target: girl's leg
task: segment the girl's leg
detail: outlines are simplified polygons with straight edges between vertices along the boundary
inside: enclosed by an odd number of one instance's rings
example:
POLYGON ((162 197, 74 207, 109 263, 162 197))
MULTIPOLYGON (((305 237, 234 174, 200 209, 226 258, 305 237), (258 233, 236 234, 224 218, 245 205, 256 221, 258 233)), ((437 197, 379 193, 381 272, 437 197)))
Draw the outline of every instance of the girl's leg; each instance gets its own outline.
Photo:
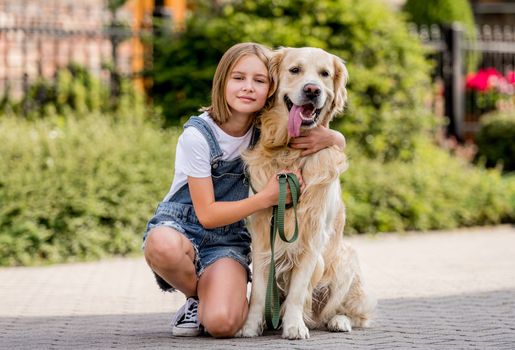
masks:
POLYGON ((184 293, 188 297, 197 296, 197 277, 194 264, 195 252, 192 244, 189 239, 179 232, 171 228, 162 226, 152 229, 145 243, 144 253, 147 262, 151 269, 176 289, 184 293))
POLYGON ((198 285, 199 307, 199 318, 201 323, 204 327, 212 336, 220 338, 233 337, 236 333, 243 325, 246 319, 248 310, 248 304, 246 296, 247 292, 247 273, 245 268, 235 260, 230 258, 222 258, 206 268, 199 280, 198 285))

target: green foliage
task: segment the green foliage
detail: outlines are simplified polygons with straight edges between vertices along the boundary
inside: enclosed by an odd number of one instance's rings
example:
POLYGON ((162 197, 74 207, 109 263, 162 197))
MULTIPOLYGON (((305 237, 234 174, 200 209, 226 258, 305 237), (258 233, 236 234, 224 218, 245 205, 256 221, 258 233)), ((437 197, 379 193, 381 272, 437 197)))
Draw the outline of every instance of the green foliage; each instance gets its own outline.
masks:
POLYGON ((113 93, 109 87, 83 67, 72 63, 67 67, 58 71, 54 80, 39 79, 30 85, 27 92, 21 101, 12 101, 4 95, 3 102, 0 102, 0 111, 8 114, 21 115, 31 119, 53 116, 57 114, 63 116, 69 115, 82 116, 92 113, 124 113, 125 111, 133 113, 144 113, 145 108, 143 95, 134 89, 130 80, 124 79, 119 79, 119 91, 113 93))
POLYGON ((515 221, 515 177, 502 177, 498 170, 482 170, 457 161, 445 152, 430 144, 422 143, 416 147, 414 159, 410 162, 394 161, 386 164, 366 158, 356 152, 351 159, 349 170, 342 175, 343 198, 347 207, 347 217, 346 232, 352 233, 371 232, 391 232, 395 231, 449 229, 468 226, 496 224, 515 221))
MULTIPOLYGON (((78 118, 72 116, 38 119, 31 121, 22 118, 0 117, 0 246, 0 265, 11 266, 82 260, 114 255, 126 255, 140 251, 141 238, 147 221, 170 184, 178 132, 176 128, 158 129, 159 121, 146 121, 140 116, 92 114, 78 118)), ((343 195, 348 214, 346 231, 350 233, 437 229, 515 221, 515 177, 501 177, 498 170, 488 171, 458 163, 444 152, 421 141, 415 147, 413 159, 408 162, 396 160, 385 164, 377 160, 370 160, 350 144, 348 151, 351 157, 349 170, 342 175, 343 195)))
POLYGON ((515 111, 508 111, 506 112, 493 112, 482 116, 480 122, 481 129, 477 135, 478 158, 485 161, 487 166, 492 166, 501 165, 505 171, 515 171, 515 111))
POLYGON ((108 0, 107 3, 107 5, 110 11, 114 12, 115 10, 124 5, 127 1, 128 0, 108 0))
POLYGON ((345 60, 350 73, 348 110, 336 126, 350 139, 357 141, 367 155, 385 160, 410 158, 415 140, 432 125, 432 119, 423 108, 423 98, 429 89, 428 68, 423 49, 416 39, 409 35, 402 18, 392 12, 380 1, 368 0, 243 0, 231 2, 200 1, 196 2, 194 15, 188 20, 185 31, 173 37, 163 38, 156 43, 154 67, 156 72, 154 87, 154 101, 162 107, 169 123, 181 123, 201 106, 209 105, 211 83, 216 65, 225 50, 237 42, 252 41, 262 43, 271 47, 288 46, 314 46, 328 50, 345 60))
POLYGON ((470 37, 475 38, 475 23, 471 6, 468 0, 434 0, 430 1, 412 0, 407 0, 404 7, 404 11, 408 13, 410 20, 419 25, 430 25, 434 24, 447 25, 457 22, 461 23, 465 28, 470 37))
MULTIPOLYGON (((407 0, 403 9, 408 15, 410 21, 419 25, 432 25, 449 26, 455 22, 457 22, 462 26, 465 33, 465 37, 472 42, 476 41, 477 37, 474 18, 472 9, 468 0, 433 0, 429 1, 421 0, 407 0)), ((468 52, 465 58, 468 71, 474 71, 478 65, 481 57, 477 52, 468 52)))
MULTIPOLYGON (((271 46, 315 46, 323 48, 345 59, 350 73, 348 109, 336 125, 349 140, 348 152, 351 156, 351 167, 342 175, 343 197, 348 208, 347 232, 366 232, 441 229, 465 226, 515 222, 515 176, 501 176, 499 170, 478 169, 459 162, 429 143, 425 134, 433 122, 424 109, 423 97, 429 89, 428 68, 421 45, 410 36, 398 16, 374 0, 247 0, 217 2, 199 0, 194 16, 188 22, 186 31, 175 37, 162 38, 155 48, 155 100, 166 111, 168 124, 183 122, 185 117, 196 112, 199 107, 208 105, 214 69, 223 52, 236 42, 255 41, 271 46)), ((31 87, 26 100, 15 103, 4 98, 0 102, 5 115, 0 116, 0 265, 22 265, 81 260, 110 255, 124 255, 139 251, 145 224, 170 184, 178 132, 176 128, 160 129, 161 121, 146 117, 142 98, 123 82, 120 94, 115 99, 106 87, 82 70, 71 68, 59 73, 55 82, 40 82, 31 87), (27 118, 13 117, 22 113, 27 118)), ((501 139, 514 140, 507 130, 514 130, 512 123, 494 127, 489 143, 504 130, 501 139)), ((486 117, 483 132, 488 130, 486 117)))
POLYGON ((93 114, 77 118, 70 114, 67 118, 57 117, 30 121, 20 118, 6 117, 0 118, 0 212, 0 265, 21 265, 81 260, 101 257, 105 255, 122 255, 140 251, 141 239, 147 220, 155 209, 155 204, 169 185, 177 134, 175 130, 160 130, 141 116, 125 115, 110 116, 101 114, 93 114))

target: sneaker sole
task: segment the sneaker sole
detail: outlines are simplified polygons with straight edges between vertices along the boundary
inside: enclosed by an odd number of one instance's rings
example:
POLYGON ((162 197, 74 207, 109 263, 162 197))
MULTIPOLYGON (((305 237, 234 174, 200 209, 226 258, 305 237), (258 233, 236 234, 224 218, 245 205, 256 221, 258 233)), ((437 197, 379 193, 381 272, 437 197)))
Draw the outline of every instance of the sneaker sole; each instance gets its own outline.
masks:
POLYGON ((172 334, 173 336, 186 337, 193 337, 200 336, 202 333, 203 332, 199 329, 186 329, 175 327, 173 328, 172 329, 172 334))

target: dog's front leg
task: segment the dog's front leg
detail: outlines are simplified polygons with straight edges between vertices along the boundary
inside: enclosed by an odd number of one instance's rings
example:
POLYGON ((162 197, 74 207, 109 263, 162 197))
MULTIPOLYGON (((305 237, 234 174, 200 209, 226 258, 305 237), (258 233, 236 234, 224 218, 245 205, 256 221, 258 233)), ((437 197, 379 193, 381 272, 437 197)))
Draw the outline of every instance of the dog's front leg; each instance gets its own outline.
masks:
POLYGON ((265 254, 254 252, 253 255, 253 276, 250 305, 247 319, 243 327, 236 335, 238 337, 255 337, 260 335, 263 333, 264 323, 264 316, 266 296, 266 280, 267 274, 265 273, 265 269, 268 265, 266 259, 265 254))
POLYGON ((310 252, 305 252, 300 261, 299 265, 294 268, 292 272, 291 280, 284 306, 283 325, 283 333, 281 337, 291 339, 305 339, 309 338, 309 331, 305 324, 303 316, 303 309, 306 299, 311 297, 308 292, 311 279, 317 264, 317 256, 310 252))

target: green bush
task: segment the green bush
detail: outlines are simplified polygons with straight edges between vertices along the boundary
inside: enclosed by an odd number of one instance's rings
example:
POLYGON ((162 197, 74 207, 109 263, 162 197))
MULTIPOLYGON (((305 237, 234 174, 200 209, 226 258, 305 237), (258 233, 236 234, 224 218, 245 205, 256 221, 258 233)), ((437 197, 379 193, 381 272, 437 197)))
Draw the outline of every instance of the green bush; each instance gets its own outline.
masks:
MULTIPOLYGON (((211 81, 216 64, 224 51, 235 42, 256 41, 272 46, 319 46, 346 59, 350 74, 348 110, 336 124, 349 140, 350 168, 342 177, 343 193, 348 215, 347 233, 437 229, 515 221, 515 176, 501 176, 499 170, 482 170, 461 163, 430 144, 425 133, 433 122, 424 109, 423 97, 428 87, 428 68, 420 44, 409 36, 398 16, 373 0, 313 0, 212 2, 199 1, 195 16, 189 19, 185 33, 155 46, 155 99, 167 113, 168 124, 177 123, 209 103, 211 81)), ((57 81, 59 88, 44 82, 32 88, 30 98, 15 108, 30 107, 27 119, 0 114, 0 265, 22 265, 80 260, 138 252, 145 224, 170 184, 173 172, 173 161, 178 132, 176 128, 160 129, 161 121, 147 118, 139 97, 123 92, 114 106, 101 85, 85 76, 64 72, 57 81)), ((9 106, 9 101, 1 100, 0 105, 9 106)))
POLYGON ((443 151, 428 143, 423 142, 416 147, 414 160, 410 162, 395 161, 384 164, 351 151, 350 168, 341 177, 343 192, 343 197, 347 207, 347 219, 346 232, 352 233, 447 229, 469 226, 496 224, 515 221, 515 177, 502 177, 498 170, 484 170, 456 160, 443 151))
POLYGON ((471 37, 475 37, 475 23, 471 6, 468 0, 435 0, 429 1, 411 0, 407 0, 404 6, 403 10, 409 15, 409 19, 415 23, 420 25, 424 25, 441 24, 439 25, 451 24, 454 22, 460 22, 465 28, 467 32, 471 37))
POLYGON ((130 80, 118 77, 116 92, 111 90, 110 86, 104 83, 84 68, 76 64, 71 64, 67 67, 59 70, 53 80, 40 79, 32 83, 28 88, 27 92, 20 101, 15 101, 9 98, 7 91, 0 103, 0 113, 22 116, 32 119, 58 115, 62 116, 73 115, 77 117, 94 113, 123 113, 127 112, 139 114, 144 113, 145 107, 143 94, 136 92, 130 80))
MULTIPOLYGON (((117 118, 99 113, 78 118, 48 118, 31 121, 22 118, 0 117, 0 243, 0 265, 9 266, 73 261, 140 252, 141 237, 147 221, 168 188, 172 177, 175 146, 179 130, 172 128, 164 130, 156 126, 160 123, 120 114, 117 118)), ((459 163, 444 152, 419 140, 414 151, 414 158, 410 161, 393 161, 386 164, 366 158, 353 144, 349 144, 350 169, 342 175, 343 197, 347 207, 348 222, 345 229, 349 233, 437 229, 515 221, 515 177, 501 177, 499 171, 479 170, 468 165, 459 163)))
POLYGON ((424 51, 418 40, 409 35, 403 19, 379 1, 369 0, 243 0, 232 2, 199 1, 196 2, 195 11, 187 23, 184 31, 172 37, 165 37, 156 43, 154 65, 154 101, 161 106, 170 124, 183 122, 185 117, 195 113, 199 107, 209 105, 211 83, 216 65, 225 50, 237 42, 254 41, 273 47, 284 46, 316 46, 332 52, 345 60, 350 73, 348 109, 336 125, 349 138, 359 143, 368 156, 389 160, 398 158, 409 159, 416 139, 432 125, 432 119, 423 107, 425 94, 430 90, 428 74, 429 66, 425 60, 424 51))
POLYGON ((478 159, 484 159, 487 166, 497 166, 499 163, 505 171, 515 171, 515 111, 509 112, 495 112, 487 114, 481 117, 480 124, 481 128, 477 135, 476 141, 478 148, 478 159))
MULTIPOLYGON (((473 12, 470 4, 468 0, 433 0, 429 1, 413 0, 407 0, 403 9, 408 15, 408 20, 418 25, 432 25, 449 26, 457 21, 463 28, 466 38, 473 43, 476 41, 477 37, 473 12)), ((468 52, 466 58, 468 71, 475 71, 481 57, 477 52, 468 52)))
POLYGON ((49 263, 97 258, 106 255, 125 255, 139 250, 146 221, 167 188, 173 171, 173 158, 177 134, 175 130, 163 131, 141 117, 120 115, 116 118, 98 113, 81 117, 49 118, 30 121, 20 118, 0 117, 0 215, 0 265, 24 265, 38 263, 49 263))

